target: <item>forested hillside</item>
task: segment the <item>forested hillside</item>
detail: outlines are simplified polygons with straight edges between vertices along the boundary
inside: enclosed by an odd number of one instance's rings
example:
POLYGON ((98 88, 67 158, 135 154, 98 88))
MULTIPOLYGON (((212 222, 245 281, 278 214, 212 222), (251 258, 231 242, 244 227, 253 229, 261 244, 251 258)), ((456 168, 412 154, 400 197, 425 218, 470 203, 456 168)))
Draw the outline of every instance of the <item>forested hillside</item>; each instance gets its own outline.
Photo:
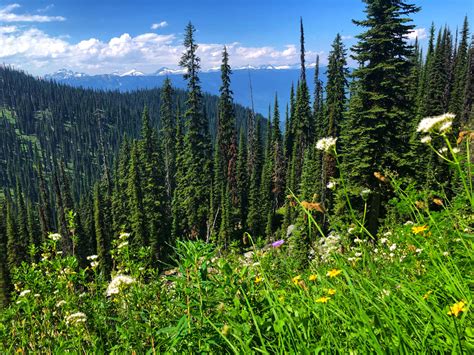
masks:
MULTIPOLYGON (((0 181, 4 190, 0 198, 0 300, 6 305, 13 289, 28 274, 27 263, 44 263, 59 252, 60 257, 74 257, 68 268, 91 271, 90 277, 105 279, 135 271, 144 284, 158 272, 178 263, 183 287, 182 302, 187 310, 179 324, 203 333, 217 329, 213 322, 221 322, 219 310, 212 322, 204 309, 209 279, 211 254, 198 258, 197 248, 208 252, 211 244, 219 257, 261 248, 277 249, 284 244, 285 257, 275 252, 275 264, 262 257, 254 266, 266 263, 266 276, 277 289, 283 282, 271 273, 286 273, 305 273, 322 264, 330 281, 343 271, 326 267, 325 261, 362 269, 345 273, 347 294, 360 295, 353 288, 371 289, 370 283, 350 284, 350 280, 383 267, 375 253, 386 248, 381 260, 391 266, 395 259, 401 262, 382 278, 386 282, 407 272, 419 289, 424 269, 411 256, 406 259, 419 271, 406 271, 401 263, 410 253, 416 256, 415 250, 444 245, 446 222, 465 248, 472 251, 472 214, 474 210, 472 162, 474 71, 474 44, 470 38, 467 17, 457 33, 446 27, 432 27, 427 49, 406 40, 414 26, 408 18, 420 9, 404 1, 366 1, 365 19, 354 22, 361 28, 357 44, 351 48, 353 58, 359 65, 351 74, 347 68, 348 50, 337 33, 328 60, 326 84, 321 82, 318 57, 314 77, 307 76, 303 19, 300 23, 300 78, 288 91, 290 105, 281 108, 276 94, 267 119, 234 104, 229 54, 223 46, 219 98, 203 94, 199 78, 200 60, 197 54, 196 30, 190 22, 184 31, 184 51, 179 64, 186 72, 187 91, 176 91, 167 79, 160 90, 147 90, 125 93, 83 90, 37 79, 5 67, 0 69, 0 145, 0 181), (427 247, 409 238, 430 238, 431 232, 440 238, 427 247), (133 268, 133 255, 153 271, 148 274, 133 268), (388 248, 387 239, 392 233, 396 228, 401 239, 388 248), (398 254, 397 243, 406 244, 407 252, 398 254), (463 221, 451 216, 466 216, 463 221)), ((236 287, 236 298, 250 307, 251 302, 276 302, 276 294, 263 296, 253 289, 263 282, 263 271, 233 278, 224 261, 212 270, 236 287), (242 299, 244 283, 255 299, 242 299)), ((312 283, 326 274, 317 271, 305 282, 298 275, 292 282, 308 299, 312 283)), ((473 259, 459 254, 459 283, 450 281, 456 291, 465 295, 466 284, 460 275, 473 259)), ((241 321, 260 331, 267 319, 238 313, 241 321)), ((327 303, 337 287, 329 282, 317 303, 327 303)), ((227 341, 213 349, 214 339, 205 345, 214 350, 237 350, 227 341)), ((366 351, 379 351, 376 331, 366 351)), ((193 347, 174 343, 168 349, 189 350, 193 347)), ((266 328, 281 335, 277 320, 266 328)), ((252 339, 265 349, 264 335, 252 339)), ((242 348, 249 346, 238 334, 234 336, 242 348)), ((404 350, 419 349, 407 339, 404 350)), ((406 337, 398 327, 390 337, 406 337)), ((143 335, 147 348, 154 338, 143 335)), ((337 341, 337 337, 326 340, 325 347, 337 341)), ((290 340, 278 338, 291 350, 290 340)), ((122 279, 125 286, 136 282, 131 279, 122 279)), ((449 342, 440 352, 456 346, 449 342)), ((80 293, 88 287, 83 279, 80 293)), ((442 253, 436 249, 436 263, 442 253)), ((294 311, 286 307, 285 316, 294 311)), ((141 350, 142 343, 132 346, 141 350)), ((312 324, 309 318, 301 324, 312 324)))

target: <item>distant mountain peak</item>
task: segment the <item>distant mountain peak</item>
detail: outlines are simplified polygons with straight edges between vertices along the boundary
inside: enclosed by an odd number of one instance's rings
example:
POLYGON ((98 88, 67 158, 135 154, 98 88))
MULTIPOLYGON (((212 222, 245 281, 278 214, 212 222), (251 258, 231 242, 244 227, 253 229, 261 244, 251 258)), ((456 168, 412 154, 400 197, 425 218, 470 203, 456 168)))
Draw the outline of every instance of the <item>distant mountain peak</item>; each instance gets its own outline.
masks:
POLYGON ((145 76, 145 74, 144 73, 139 71, 135 69, 133 69, 118 75, 122 77, 127 76, 145 76))
POLYGON ((87 74, 79 72, 76 72, 69 69, 62 68, 58 70, 55 73, 46 75, 45 78, 50 79, 60 79, 62 80, 72 78, 79 78, 88 76, 87 74))

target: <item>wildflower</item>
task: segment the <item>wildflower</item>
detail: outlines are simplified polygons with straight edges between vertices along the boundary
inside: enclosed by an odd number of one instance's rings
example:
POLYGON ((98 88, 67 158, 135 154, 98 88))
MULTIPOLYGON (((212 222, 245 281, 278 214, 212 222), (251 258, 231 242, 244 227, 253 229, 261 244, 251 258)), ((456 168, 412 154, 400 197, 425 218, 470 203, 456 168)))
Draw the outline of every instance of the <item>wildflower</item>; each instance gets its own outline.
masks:
POLYGON ((448 148, 446 147, 444 147, 438 150, 438 152, 442 154, 442 153, 446 153, 448 150, 448 148))
POLYGON ((381 292, 381 294, 382 298, 387 297, 390 295, 390 291, 389 290, 383 289, 381 292))
POLYGON ((458 317, 459 313, 468 311, 467 310, 465 301, 459 301, 451 306, 450 309, 450 311, 446 314, 450 315, 454 315, 456 317, 458 317))
POLYGON ((429 291, 423 295, 423 299, 426 300, 432 292, 431 290, 429 291))
POLYGON ((396 250, 397 246, 395 243, 393 244, 389 247, 390 251, 392 251, 396 250))
POLYGON ((374 172, 374 174, 373 174, 375 178, 376 178, 380 181, 384 183, 387 183, 388 181, 388 179, 379 172, 374 172))
POLYGON ((301 204, 301 206, 307 210, 312 211, 310 210, 315 210, 322 213, 325 213, 325 209, 324 208, 321 204, 316 202, 312 202, 302 201, 301 204))
POLYGON ((391 258, 392 258, 396 255, 394 253, 390 253, 389 256, 391 258))
POLYGON ((106 291, 106 296, 110 296, 114 294, 119 294, 121 286, 124 285, 129 285, 134 283, 136 281, 132 277, 124 275, 116 275, 111 281, 106 291))
POLYGON ((426 133, 437 131, 442 132, 445 130, 449 129, 455 116, 454 114, 450 113, 446 113, 441 115, 433 117, 427 117, 422 119, 418 125, 417 132, 421 132, 426 133))
POLYGON ((130 235, 130 233, 121 233, 119 237, 119 239, 125 239, 129 237, 130 235))
POLYGON ((324 296, 322 297, 321 297, 317 299, 316 300, 317 303, 326 303, 328 302, 330 298, 325 296, 324 296))
POLYGON ((327 184, 327 188, 332 190, 333 189, 336 187, 336 183, 335 181, 331 181, 327 184))
POLYGON ((317 279, 317 275, 315 274, 311 274, 309 277, 309 281, 315 281, 317 279))
POLYGON ((23 297, 30 293, 32 291, 28 289, 27 289, 23 291, 19 294, 19 297, 23 297))
POLYGON ((91 266, 93 269, 99 266, 99 262, 97 261, 92 261, 91 264, 91 266))
POLYGON ((87 256, 87 260, 93 261, 97 259, 98 257, 98 255, 89 255, 91 256, 87 256))
POLYGON ((427 230, 428 230, 429 227, 426 225, 422 226, 413 226, 412 229, 412 233, 415 234, 421 234, 427 230))
POLYGON ((351 234, 356 230, 354 227, 350 227, 348 230, 348 233, 351 234))
POLYGON ((229 325, 225 324, 224 325, 221 331, 222 335, 226 336, 229 335, 231 329, 229 325))
POLYGON ((357 257, 361 257, 363 254, 360 252, 356 252, 355 255, 357 257))
POLYGON ((342 271, 343 270, 333 269, 327 272, 327 276, 333 278, 331 277, 335 277, 339 275, 342 271))
POLYGON ((35 299, 36 298, 39 298, 40 296, 40 294, 34 294, 35 299))
POLYGON ((329 137, 325 137, 327 138, 323 138, 319 139, 316 146, 318 150, 323 150, 321 151, 329 152, 334 148, 336 144, 337 138, 329 137))
POLYGON ((369 195, 371 192, 371 190, 369 189, 363 189, 360 194, 363 199, 366 199, 369 195))
POLYGON ((81 323, 85 323, 87 319, 87 316, 83 313, 81 312, 77 312, 67 316, 65 320, 67 325, 72 325, 81 323))
POLYGON ((453 153, 458 154, 460 151, 460 149, 456 147, 452 149, 453 153))
POLYGON ((277 248, 284 244, 285 241, 283 239, 281 240, 276 241, 271 244, 273 248, 277 248))
POLYGON ((129 244, 128 241, 123 241, 125 242, 120 243, 117 248, 120 249, 128 245, 129 244))
POLYGON ((355 243, 359 244, 363 242, 363 240, 358 238, 355 238, 354 241, 355 243))
POLYGON ((422 143, 427 144, 431 142, 432 140, 433 139, 429 136, 424 136, 421 140, 422 143))
POLYGON ((56 307, 58 308, 66 304, 66 301, 64 300, 62 300, 56 303, 56 307))
POLYGON ((51 235, 50 233, 48 237, 53 241, 59 241, 61 239, 61 235, 58 233, 52 233, 51 235))
POLYGON ((388 241, 388 239, 386 238, 381 238, 380 240, 381 244, 386 244, 388 241))
POLYGON ((443 252, 443 256, 446 256, 444 257, 449 256, 449 252, 448 251, 444 251, 446 252, 443 252))
POLYGON ((443 201, 439 198, 435 198, 433 199, 433 203, 434 203, 439 206, 442 206, 443 205, 443 201))
POLYGON ((410 220, 407 221, 403 224, 406 226, 415 224, 414 223, 414 222, 410 220))
POLYGON ((327 290, 328 295, 334 295, 336 294, 336 290, 331 288, 327 290))
POLYGON ((376 254, 377 254, 379 250, 377 249, 379 248, 374 248, 373 252, 376 254))
POLYGON ((452 125, 452 121, 447 121, 441 125, 439 129, 440 132, 442 132, 446 131, 450 129, 452 125))
POLYGON ((259 276, 256 276, 255 279, 255 283, 257 284, 262 282, 263 280, 263 278, 259 276))
POLYGON ((298 285, 298 284, 301 279, 301 275, 298 275, 292 278, 292 282, 296 285, 298 285))
POLYGON ((424 249, 418 248, 414 251, 418 254, 422 254, 421 253, 423 250, 424 249))

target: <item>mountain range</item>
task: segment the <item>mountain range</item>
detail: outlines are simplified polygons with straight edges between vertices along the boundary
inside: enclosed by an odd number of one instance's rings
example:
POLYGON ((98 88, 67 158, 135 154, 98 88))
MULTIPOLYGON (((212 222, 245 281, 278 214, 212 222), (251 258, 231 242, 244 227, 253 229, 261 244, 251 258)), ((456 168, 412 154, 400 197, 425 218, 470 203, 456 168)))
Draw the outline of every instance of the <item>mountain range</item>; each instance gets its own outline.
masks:
MULTIPOLYGON (((250 82, 252 87, 254 109, 258 112, 267 115, 269 105, 273 105, 275 94, 277 94, 282 112, 289 99, 289 92, 292 82, 296 84, 299 78, 300 70, 298 65, 275 66, 271 65, 237 67, 233 71, 231 86, 234 93, 235 102, 248 107, 252 106, 250 91, 250 82)), ((117 90, 123 92, 161 87, 166 77, 170 78, 174 87, 183 89, 187 87, 183 77, 183 70, 163 67, 152 73, 144 73, 135 69, 132 69, 122 73, 118 72, 107 74, 91 75, 66 69, 61 69, 54 73, 45 75, 45 79, 49 79, 76 87, 80 87, 104 90, 117 90)), ((218 95, 221 81, 219 68, 214 68, 200 73, 200 78, 203 90, 208 93, 218 95)), ((320 79, 325 83, 327 69, 323 66, 320 70, 320 79)), ((307 69, 307 78, 314 78, 314 66, 307 69)), ((310 80, 310 91, 312 92, 313 80, 310 80)))

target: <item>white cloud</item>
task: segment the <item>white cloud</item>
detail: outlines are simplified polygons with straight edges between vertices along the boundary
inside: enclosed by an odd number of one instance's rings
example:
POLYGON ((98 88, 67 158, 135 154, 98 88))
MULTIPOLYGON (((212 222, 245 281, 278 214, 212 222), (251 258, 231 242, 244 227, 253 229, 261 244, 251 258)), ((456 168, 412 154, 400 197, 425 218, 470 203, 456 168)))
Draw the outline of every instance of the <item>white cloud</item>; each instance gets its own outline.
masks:
MULTIPOLYGON (((74 43, 66 36, 52 36, 34 27, 14 26, 0 26, 0 62, 4 62, 18 67, 34 74, 43 74, 52 72, 62 68, 66 68, 91 74, 110 73, 116 71, 122 72, 134 68, 145 73, 155 72, 160 67, 176 68, 184 49, 182 45, 182 38, 172 34, 164 35, 151 32, 133 36, 127 32, 106 40, 100 40, 96 38, 85 39, 74 43)), ((230 59, 230 63, 233 67, 252 66, 257 66, 265 64, 281 67, 299 62, 299 50, 297 45, 289 44, 281 48, 270 46, 246 46, 237 42, 226 44, 230 59)), ((224 44, 216 43, 199 43, 198 54, 201 58, 201 63, 204 70, 219 67, 221 63, 221 56, 224 44)), ((309 50, 305 53, 309 67, 314 62, 317 52, 309 50)))
POLYGON ((163 22, 157 23, 152 24, 151 29, 154 30, 155 30, 169 26, 167 25, 169 24, 165 21, 161 21, 163 22))
POLYGON ((341 35, 341 39, 344 41, 345 40, 350 40, 354 38, 352 35, 341 35))
POLYGON ((409 40, 415 40, 417 37, 419 41, 427 38, 427 32, 425 28, 419 28, 411 30, 408 34, 407 37, 409 40))
POLYGON ((15 3, 16 4, 11 4, 4 7, 0 9, 0 21, 7 22, 44 22, 63 21, 66 19, 61 16, 48 16, 42 15, 20 14, 16 14, 12 12, 12 11, 21 7, 20 5, 15 3))

